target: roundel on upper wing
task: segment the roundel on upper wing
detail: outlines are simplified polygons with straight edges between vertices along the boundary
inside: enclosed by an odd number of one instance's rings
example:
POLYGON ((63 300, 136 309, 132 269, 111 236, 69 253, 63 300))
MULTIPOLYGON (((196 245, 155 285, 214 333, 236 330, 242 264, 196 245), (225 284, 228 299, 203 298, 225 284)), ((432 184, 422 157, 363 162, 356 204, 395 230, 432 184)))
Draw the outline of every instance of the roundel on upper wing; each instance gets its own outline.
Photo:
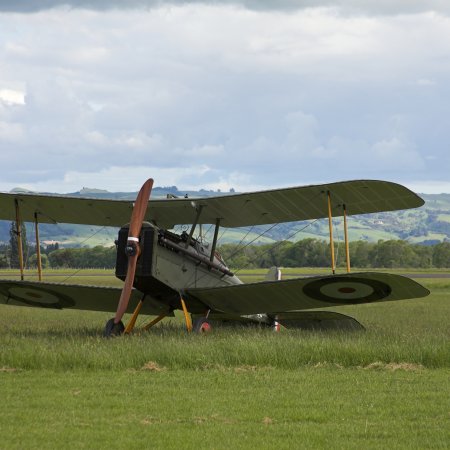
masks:
POLYGON ((314 299, 326 302, 335 303, 350 304, 371 302, 383 299, 391 293, 391 288, 387 284, 377 280, 355 277, 331 277, 313 281, 307 284, 303 288, 303 293, 314 299))
POLYGON ((74 306, 75 302, 69 297, 47 288, 41 287, 33 287, 15 285, 8 288, 7 296, 10 298, 30 306, 34 306, 60 309, 74 306))

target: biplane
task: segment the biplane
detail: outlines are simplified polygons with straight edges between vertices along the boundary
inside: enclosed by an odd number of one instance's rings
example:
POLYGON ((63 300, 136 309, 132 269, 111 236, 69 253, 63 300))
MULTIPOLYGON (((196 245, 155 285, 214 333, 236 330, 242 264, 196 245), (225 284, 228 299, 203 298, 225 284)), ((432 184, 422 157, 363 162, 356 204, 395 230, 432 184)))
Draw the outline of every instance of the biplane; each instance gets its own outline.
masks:
POLYGON ((425 297, 430 292, 415 281, 399 275, 376 272, 352 273, 350 269, 347 216, 412 208, 423 205, 423 200, 404 186, 386 181, 360 180, 194 199, 184 198, 150 199, 153 182, 151 178, 143 184, 134 203, 130 201, 19 193, 0 193, 0 219, 14 221, 20 238, 21 222, 34 222, 36 230, 39 281, 24 281, 21 242, 18 238, 21 281, 0 280, 0 303, 14 305, 59 309, 70 308, 116 313, 106 324, 104 334, 109 336, 132 332, 139 314, 157 316, 143 327, 147 329, 178 310, 183 312, 187 329, 201 332, 210 330, 213 322, 258 323, 278 330, 280 326, 325 329, 332 327, 348 329, 362 327, 357 321, 340 313, 321 310, 330 307, 425 297), (231 228, 309 220, 328 218, 330 239, 331 275, 303 278, 281 279, 279 269, 270 270, 266 281, 244 284, 232 271, 216 250, 220 227, 231 228), (39 223, 70 223, 119 227, 115 276, 124 281, 123 288, 74 285, 43 282, 39 251, 39 223), (336 215, 343 217, 346 258, 346 273, 336 274, 333 238, 333 219, 336 215), (197 229, 206 224, 214 226, 213 240, 209 244, 195 234, 197 229), (190 224, 184 233, 173 232, 176 224, 190 224), (122 321, 125 313, 133 313, 126 327, 122 321))

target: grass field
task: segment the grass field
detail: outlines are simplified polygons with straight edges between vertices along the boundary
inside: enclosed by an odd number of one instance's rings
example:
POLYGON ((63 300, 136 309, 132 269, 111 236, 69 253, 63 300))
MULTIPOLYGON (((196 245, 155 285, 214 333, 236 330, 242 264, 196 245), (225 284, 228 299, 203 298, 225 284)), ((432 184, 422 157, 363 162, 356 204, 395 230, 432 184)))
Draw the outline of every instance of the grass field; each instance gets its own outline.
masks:
MULTIPOLYGON (((433 293, 426 299, 342 307, 333 309, 353 316, 366 326, 367 332, 333 333, 286 331, 276 334, 264 329, 217 329, 207 336, 187 334, 179 317, 160 324, 147 333, 107 340, 101 338, 102 328, 110 314, 64 310, 60 311, 0 306, 0 393, 3 405, 0 411, 1 448, 176 448, 413 448, 450 448, 450 279, 419 279, 433 293)), ((65 280, 72 283, 115 284, 107 272, 97 277, 98 271, 87 271, 65 280)), ((249 279, 261 278, 263 271, 246 273, 249 279)), ((59 270, 55 281, 64 281, 67 275, 59 270)), ((10 273, 1 272, 0 276, 11 277, 10 273)))

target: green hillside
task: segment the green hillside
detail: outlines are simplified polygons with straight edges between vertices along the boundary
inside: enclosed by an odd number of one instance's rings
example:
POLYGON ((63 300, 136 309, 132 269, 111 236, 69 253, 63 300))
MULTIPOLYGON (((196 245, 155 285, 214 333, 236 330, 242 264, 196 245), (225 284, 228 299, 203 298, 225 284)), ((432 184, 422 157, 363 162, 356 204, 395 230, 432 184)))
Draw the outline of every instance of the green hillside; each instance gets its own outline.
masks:
MULTIPOLYGON (((450 194, 423 194, 425 205, 417 209, 385 213, 351 216, 348 220, 350 241, 363 240, 374 243, 380 240, 402 239, 414 243, 421 243, 428 245, 450 239, 450 194)), ((243 238, 246 242, 269 243, 283 239, 295 241, 307 238, 328 239, 328 220, 323 219, 315 221, 287 223, 275 225, 253 227, 249 229, 228 229, 221 235, 220 244, 240 242, 243 238)), ((108 246, 114 245, 118 230, 116 228, 63 224, 54 225, 42 224, 40 228, 40 237, 44 245, 56 241, 63 247, 93 246, 97 245, 108 246)), ((164 198, 169 194, 183 197, 187 194, 190 198, 229 194, 210 191, 179 191, 176 186, 154 188, 152 194, 154 198, 164 198)), ((79 192, 68 194, 74 196, 122 199, 134 199, 138 193, 112 192, 84 188, 79 192)), ((0 221, 0 241, 9 242, 10 222, 0 221)), ((334 219, 335 240, 343 240, 343 227, 341 217, 334 219)), ((33 242, 35 238, 33 224, 27 224, 28 241, 33 242)), ((203 231, 208 239, 211 234, 211 230, 204 226, 203 231)))

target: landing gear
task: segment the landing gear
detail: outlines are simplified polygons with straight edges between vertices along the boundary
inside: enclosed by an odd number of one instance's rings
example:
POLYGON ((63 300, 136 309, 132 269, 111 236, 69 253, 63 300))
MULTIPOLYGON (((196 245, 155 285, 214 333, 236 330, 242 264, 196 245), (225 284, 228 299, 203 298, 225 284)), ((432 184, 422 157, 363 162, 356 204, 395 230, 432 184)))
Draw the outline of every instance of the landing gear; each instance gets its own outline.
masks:
POLYGON ((212 328, 210 322, 205 318, 199 318, 194 320, 193 325, 193 331, 196 333, 207 333, 211 332, 212 328))
POLYGON ((272 323, 272 328, 274 332, 280 332, 281 326, 279 322, 278 321, 278 316, 275 316, 272 323))
POLYGON ((122 335, 124 332, 125 328, 123 322, 121 321, 117 323, 114 323, 114 318, 108 320, 105 327, 104 333, 104 337, 109 337, 122 335))

